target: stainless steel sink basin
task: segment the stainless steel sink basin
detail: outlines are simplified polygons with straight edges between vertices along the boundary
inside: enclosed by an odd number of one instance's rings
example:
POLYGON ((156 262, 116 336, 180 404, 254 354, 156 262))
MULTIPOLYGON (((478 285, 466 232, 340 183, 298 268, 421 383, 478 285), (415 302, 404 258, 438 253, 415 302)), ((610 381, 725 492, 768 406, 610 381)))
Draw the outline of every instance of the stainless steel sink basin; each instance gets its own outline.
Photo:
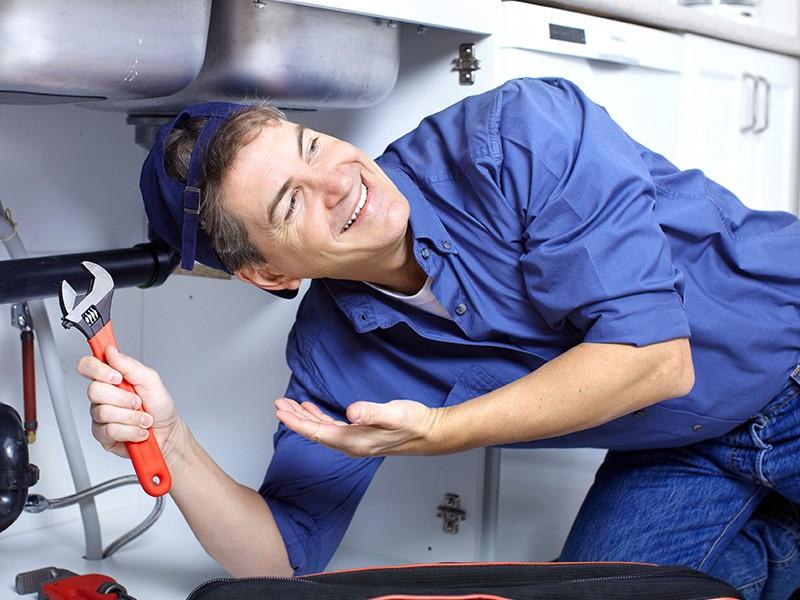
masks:
POLYGON ((284 108, 314 109, 319 108, 358 108, 376 104, 391 92, 398 76, 400 29, 396 24, 371 17, 269 0, 258 2, 250 0, 214 0, 205 61, 198 77, 186 88, 174 95, 146 100, 93 103, 86 108, 105 110, 119 110, 134 114, 167 114, 176 112, 187 104, 216 100, 238 101, 265 98, 284 108))
POLYGON ((398 74, 400 28, 381 19, 270 0, 54 0, 3 0, 0 4, 0 104, 77 103, 92 109, 119 111, 143 115, 170 114, 191 103, 213 100, 243 101, 265 97, 283 108, 352 108, 374 105, 391 92, 398 74))
POLYGON ((163 96, 177 92, 194 80, 201 68, 205 51, 212 0, 4 0, 0 5, 0 103, 14 104, 67 103, 83 101, 124 100, 163 96))

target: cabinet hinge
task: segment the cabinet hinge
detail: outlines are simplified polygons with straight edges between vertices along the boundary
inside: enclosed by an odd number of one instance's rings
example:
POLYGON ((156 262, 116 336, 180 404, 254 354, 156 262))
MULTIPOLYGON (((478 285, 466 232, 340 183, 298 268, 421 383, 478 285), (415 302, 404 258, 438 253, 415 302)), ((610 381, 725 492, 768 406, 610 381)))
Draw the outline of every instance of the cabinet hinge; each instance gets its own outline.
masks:
POLYGON ((457 534, 459 527, 459 522, 465 520, 466 516, 466 512, 460 507, 460 496, 456 494, 446 493, 445 498, 443 503, 437 507, 437 516, 443 519, 443 529, 446 533, 457 534))
POLYGON ((474 84, 474 71, 480 70, 480 61, 475 57, 474 48, 474 44, 470 43, 464 43, 459 45, 459 57, 452 61, 453 66, 452 71, 459 71, 459 83, 462 85, 470 85, 474 84))

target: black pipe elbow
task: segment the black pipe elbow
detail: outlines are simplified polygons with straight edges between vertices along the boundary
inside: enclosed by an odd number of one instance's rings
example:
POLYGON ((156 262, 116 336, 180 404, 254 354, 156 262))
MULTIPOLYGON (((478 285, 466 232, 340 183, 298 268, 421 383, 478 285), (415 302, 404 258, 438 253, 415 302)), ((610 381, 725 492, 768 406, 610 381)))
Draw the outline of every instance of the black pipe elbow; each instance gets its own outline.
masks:
POLYGON ((19 516, 24 508, 27 497, 27 489, 38 481, 38 467, 29 464, 28 448, 21 420, 16 410, 10 406, 0 402, 0 532, 9 527, 19 516))

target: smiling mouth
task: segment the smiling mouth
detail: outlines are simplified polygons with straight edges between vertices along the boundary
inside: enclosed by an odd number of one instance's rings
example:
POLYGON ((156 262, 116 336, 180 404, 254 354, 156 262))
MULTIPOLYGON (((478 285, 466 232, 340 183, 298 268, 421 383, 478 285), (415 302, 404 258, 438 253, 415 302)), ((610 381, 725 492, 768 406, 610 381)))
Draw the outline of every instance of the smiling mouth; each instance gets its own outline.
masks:
POLYGON ((343 233, 350 228, 353 223, 357 220, 365 204, 367 199, 367 189, 363 182, 359 185, 361 186, 360 198, 358 203, 355 209, 343 228, 342 227, 341 233, 343 233))

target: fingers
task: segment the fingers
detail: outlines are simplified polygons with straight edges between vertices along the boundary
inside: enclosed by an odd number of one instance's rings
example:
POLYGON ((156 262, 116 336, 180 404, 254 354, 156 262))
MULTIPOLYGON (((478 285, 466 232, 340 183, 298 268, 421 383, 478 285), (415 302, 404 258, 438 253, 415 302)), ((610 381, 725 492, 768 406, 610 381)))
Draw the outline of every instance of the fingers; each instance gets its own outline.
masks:
POLYGON ((294 400, 287 398, 279 398, 274 401, 274 405, 277 413, 278 412, 286 413, 294 416, 295 418, 303 420, 312 420, 311 415, 302 409, 302 407, 294 400))
POLYGON ((106 359, 110 367, 117 371, 131 384, 135 386, 141 385, 152 389, 155 385, 160 383, 160 378, 156 371, 146 366, 137 360, 120 352, 115 346, 109 346, 106 352, 106 359))
POLYGON ((90 414, 92 418, 92 433, 104 449, 120 456, 129 456, 124 443, 145 441, 150 435, 149 429, 154 425, 154 416, 144 411, 142 397, 146 397, 148 404, 162 407, 162 421, 169 422, 170 418, 174 419, 174 408, 170 414, 169 396, 163 386, 157 373, 136 360, 121 353, 114 347, 109 346, 106 351, 107 364, 92 356, 85 356, 78 363, 77 370, 83 376, 91 380, 87 392, 90 403, 90 414), (124 380, 136 387, 136 393, 115 387, 124 380))
POLYGON ((142 400, 137 394, 122 389, 110 384, 98 381, 94 381, 88 385, 87 394, 91 404, 109 404, 113 406, 134 409, 138 409, 142 407, 142 400))
POLYGON ((275 414, 277 418, 289 428, 310 440, 321 443, 329 444, 329 435, 327 430, 333 429, 340 430, 341 428, 332 423, 328 423, 315 419, 305 417, 292 410, 277 409, 275 414))
POLYGON ((355 448, 364 445, 361 436, 350 431, 354 426, 329 416, 313 403, 307 401, 300 404, 290 398, 280 398, 275 401, 276 410, 275 415, 285 426, 308 439, 353 456, 366 456, 355 448))
POLYGON ((348 407, 347 416, 353 423, 347 424, 327 418, 318 407, 305 402, 301 405, 290 399, 283 398, 276 400, 276 416, 285 426, 308 439, 353 457, 385 456, 392 454, 424 454, 433 453, 430 439, 426 437, 427 423, 431 421, 432 409, 418 402, 400 399, 385 403, 355 402, 348 407))
POLYGON ((332 423, 337 422, 331 417, 325 413, 317 406, 313 402, 306 401, 301 404, 301 408, 323 422, 332 423))
POLYGON ((116 423, 105 424, 94 422, 92 424, 92 434, 98 441, 105 450, 110 450, 115 447, 118 443, 131 442, 140 442, 146 440, 149 435, 148 430, 133 426, 116 423))
POLYGON ((288 398, 278 398, 274 403, 276 410, 283 411, 294 414, 297 418, 314 422, 319 422, 340 425, 345 425, 345 423, 334 419, 325 413, 317 406, 313 403, 308 401, 298 404, 295 400, 288 398))
POLYGON ((114 384, 119 384, 124 379, 134 386, 141 385, 152 389, 160 380, 158 373, 131 357, 123 354, 115 347, 109 346, 106 351, 107 364, 93 356, 85 356, 81 358, 77 366, 78 372, 88 379, 114 384))
POLYGON ((148 438, 147 428, 153 425, 153 416, 141 411, 142 401, 137 394, 118 388, 114 384, 122 381, 122 373, 92 356, 86 356, 79 361, 78 370, 82 375, 91 379, 87 392, 90 403, 90 414, 92 418, 92 433, 104 449, 123 455, 127 454, 119 443, 128 442, 140 442, 148 438))
POLYGON ((77 367, 77 371, 83 376, 88 379, 113 384, 118 384, 122 382, 122 377, 121 373, 93 356, 84 356, 79 361, 77 367))
MULTIPOLYGON (((149 435, 147 429, 153 425, 153 418, 150 414, 137 410, 108 403, 90 405, 90 412, 92 419, 92 432, 94 436, 105 450, 112 450, 123 456, 127 454, 123 449, 113 450, 118 443, 131 442, 140 442, 146 440, 149 435)), ((107 387, 115 391, 122 391, 107 385, 94 382, 98 385, 107 387)))
POLYGON ((292 412, 277 410, 276 415, 285 426, 309 440, 323 445, 327 447, 353 457, 365 457, 379 455, 384 445, 380 439, 375 439, 376 431, 371 432, 361 426, 345 424, 324 422, 301 418, 292 412))
POLYGON ((102 404, 98 405, 93 405, 90 410, 93 422, 101 424, 117 424, 142 428, 146 429, 152 426, 153 422, 153 417, 146 412, 121 408, 107 404, 102 404))

